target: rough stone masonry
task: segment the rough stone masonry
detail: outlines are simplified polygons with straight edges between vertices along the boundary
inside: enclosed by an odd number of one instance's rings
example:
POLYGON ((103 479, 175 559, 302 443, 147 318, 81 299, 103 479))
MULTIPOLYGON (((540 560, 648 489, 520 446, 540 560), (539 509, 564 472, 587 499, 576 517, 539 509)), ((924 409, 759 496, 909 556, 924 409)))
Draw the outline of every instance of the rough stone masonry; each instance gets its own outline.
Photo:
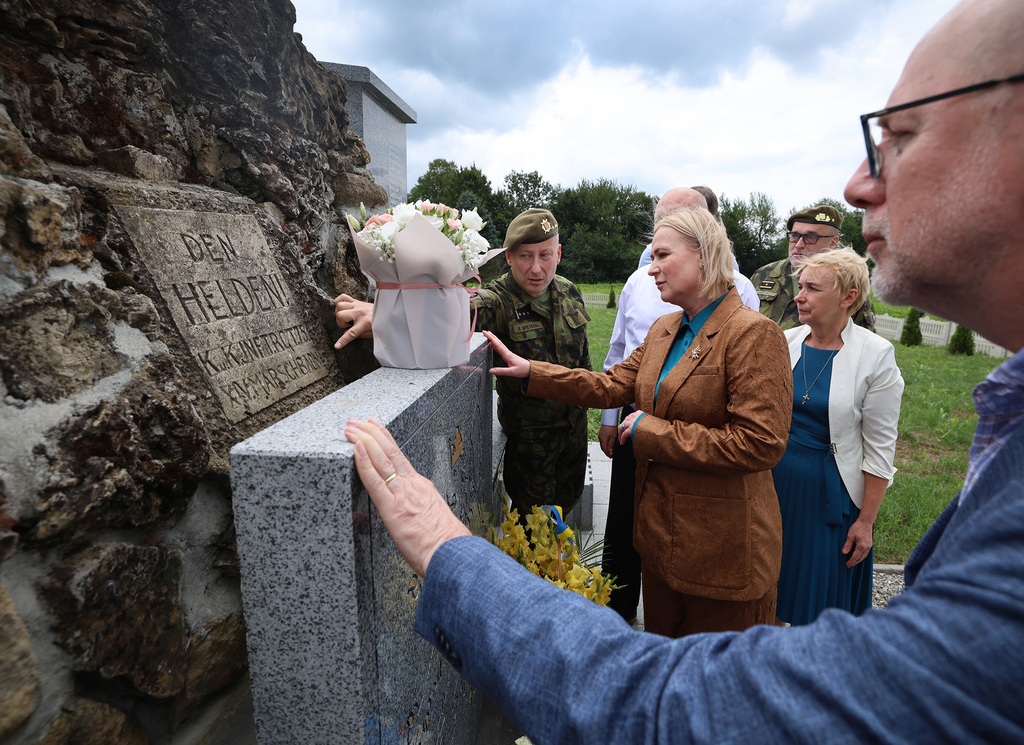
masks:
POLYGON ((0 743, 94 744, 230 742, 234 713, 247 698, 246 653, 227 466, 229 447, 375 367, 368 344, 337 357, 331 348, 332 295, 365 291, 344 225, 345 207, 384 204, 388 197, 369 175, 366 147, 347 127, 345 83, 310 56, 293 30, 294 8, 282 0, 17 0, 0 3, 0 743))

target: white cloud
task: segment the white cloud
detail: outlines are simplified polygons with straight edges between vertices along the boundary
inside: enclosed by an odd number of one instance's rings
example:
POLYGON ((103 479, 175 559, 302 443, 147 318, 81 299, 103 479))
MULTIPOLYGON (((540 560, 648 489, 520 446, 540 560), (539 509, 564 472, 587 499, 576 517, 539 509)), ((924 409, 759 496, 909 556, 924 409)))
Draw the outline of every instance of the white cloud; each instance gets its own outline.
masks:
MULTIPOLYGON (((736 27, 712 16, 701 19, 709 36, 691 49, 683 38, 670 56, 663 47, 664 29, 655 43, 641 35, 608 49, 608 28, 588 28, 588 21, 601 13, 580 14, 557 58, 566 60, 552 75, 542 66, 506 60, 488 74, 517 84, 488 87, 485 76, 452 76, 450 59, 437 65, 435 46, 403 51, 404 65, 389 52, 386 11, 363 8, 358 14, 340 11, 337 1, 297 0, 298 24, 310 49, 319 59, 367 65, 418 112, 419 124, 408 127, 410 187, 434 158, 446 158, 462 165, 477 164, 498 189, 508 171, 537 171, 549 181, 571 187, 583 179, 610 178, 656 195, 671 186, 703 183, 734 198, 762 190, 773 199, 780 213, 826 196, 841 199, 846 180, 864 156, 858 115, 883 106, 913 45, 955 0, 880 0, 866 4, 856 24, 839 32, 809 33, 806 27, 836 18, 849 23, 851 7, 836 0, 777 0, 772 9, 780 20, 770 28, 745 27, 738 41, 736 27), (804 48, 792 50, 786 27, 793 27, 804 48), (345 59, 345 48, 371 57, 345 59), (753 40, 746 50, 735 48, 744 39, 753 40)), ((509 30, 507 17, 494 16, 501 29, 475 28, 475 34, 514 37, 523 30, 509 30)), ((729 17, 741 17, 744 6, 764 17, 764 3, 730 3, 729 17)), ((465 58, 463 66, 493 64, 465 58)), ((531 53, 543 54, 544 44, 531 53)))

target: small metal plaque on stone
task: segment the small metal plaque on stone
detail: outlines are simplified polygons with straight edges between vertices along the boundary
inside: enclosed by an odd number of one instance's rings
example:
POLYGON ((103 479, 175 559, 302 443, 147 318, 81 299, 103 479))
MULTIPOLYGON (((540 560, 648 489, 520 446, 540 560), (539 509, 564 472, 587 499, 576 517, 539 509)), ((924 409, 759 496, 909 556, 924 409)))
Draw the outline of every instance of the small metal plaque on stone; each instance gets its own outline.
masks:
POLYGON ((330 374, 327 357, 314 343, 304 319, 254 216, 121 206, 116 208, 176 325, 219 400, 229 421, 237 422, 330 374))

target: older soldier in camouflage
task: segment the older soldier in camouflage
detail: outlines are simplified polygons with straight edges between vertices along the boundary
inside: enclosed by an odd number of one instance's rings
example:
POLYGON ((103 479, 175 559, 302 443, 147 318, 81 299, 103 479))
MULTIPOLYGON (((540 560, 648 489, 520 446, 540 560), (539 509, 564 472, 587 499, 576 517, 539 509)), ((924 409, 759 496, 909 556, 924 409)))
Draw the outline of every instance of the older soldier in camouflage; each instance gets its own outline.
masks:
MULTIPOLYGON (((843 219, 842 213, 828 205, 821 205, 793 213, 787 222, 787 235, 789 242, 789 254, 788 258, 763 266, 750 277, 760 300, 760 313, 774 320, 784 331, 800 324, 795 298, 798 291, 794 270, 802 263, 803 257, 835 248, 839 243, 839 232, 843 219)), ((875 329, 875 319, 870 302, 870 298, 866 298, 864 304, 853 317, 855 323, 871 331, 875 329)))
MULTIPOLYGON (((591 368, 586 326, 590 319, 581 295, 572 283, 555 274, 561 255, 557 222, 548 210, 534 208, 523 212, 510 223, 503 246, 510 271, 479 291, 473 302, 478 312, 477 328, 491 331, 518 355, 571 367, 591 368)), ((505 486, 513 505, 524 519, 533 505, 558 504, 566 514, 578 503, 584 484, 587 455, 587 409, 525 396, 518 381, 502 377, 497 381, 499 420, 507 438, 504 466, 505 486)), ((356 338, 371 336, 372 305, 342 294, 335 299, 337 326, 346 330, 334 345, 338 350, 356 338)))
MULTIPOLYGON (((578 289, 569 281, 554 274, 561 256, 557 223, 549 210, 530 209, 515 218, 509 226, 504 244, 510 271, 480 291, 476 299, 479 328, 491 331, 519 355, 571 367, 591 368, 586 328, 589 317, 578 289)), ((524 396, 519 379, 497 378, 498 418, 507 438, 504 465, 504 482, 513 506, 524 518, 533 505, 558 504, 566 514, 578 501, 583 489, 587 456, 587 409, 524 396)))

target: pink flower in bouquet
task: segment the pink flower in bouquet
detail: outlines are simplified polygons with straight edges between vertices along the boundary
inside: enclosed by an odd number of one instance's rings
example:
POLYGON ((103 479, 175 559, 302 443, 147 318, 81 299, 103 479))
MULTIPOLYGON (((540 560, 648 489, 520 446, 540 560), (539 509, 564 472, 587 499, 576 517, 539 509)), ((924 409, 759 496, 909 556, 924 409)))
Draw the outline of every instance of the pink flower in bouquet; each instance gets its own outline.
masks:
POLYGON ((392 264, 395 258, 394 242, 396 235, 407 227, 417 213, 450 241, 458 252, 466 268, 476 270, 480 265, 489 249, 488 241, 479 233, 486 224, 475 210, 467 209, 462 212, 462 220, 458 219, 459 211, 441 203, 435 204, 422 200, 412 204, 398 204, 386 213, 367 217, 365 206, 360 211, 365 222, 361 224, 355 216, 349 215, 348 220, 354 232, 361 238, 376 249, 380 257, 392 264))
POLYGON ((448 207, 442 203, 439 203, 433 207, 435 214, 449 218, 456 219, 458 218, 458 209, 448 207))

